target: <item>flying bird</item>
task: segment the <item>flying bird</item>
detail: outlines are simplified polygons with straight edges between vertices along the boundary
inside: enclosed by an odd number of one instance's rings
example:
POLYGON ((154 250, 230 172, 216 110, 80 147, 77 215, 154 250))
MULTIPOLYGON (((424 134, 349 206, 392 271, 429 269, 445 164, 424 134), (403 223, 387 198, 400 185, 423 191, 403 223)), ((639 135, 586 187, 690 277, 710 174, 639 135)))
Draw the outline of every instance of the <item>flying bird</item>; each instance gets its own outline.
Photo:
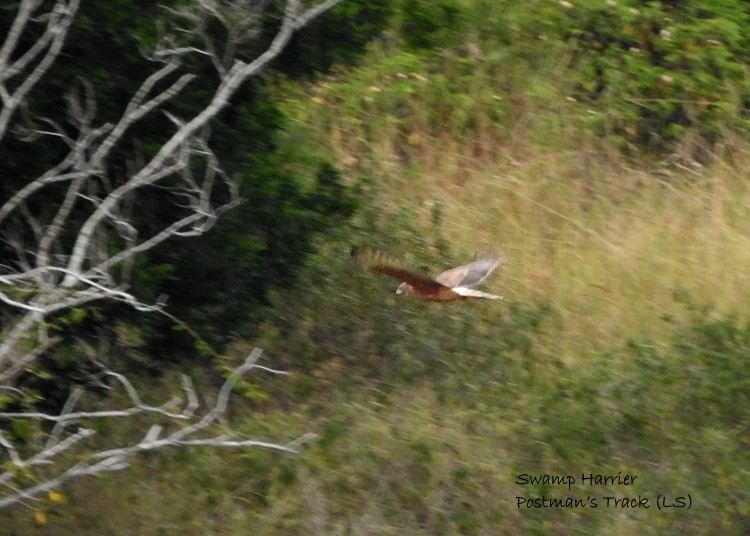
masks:
POLYGON ((353 246, 351 252, 352 258, 359 264, 367 269, 393 277, 402 281, 395 292, 416 299, 430 301, 445 301, 469 298, 496 299, 503 299, 499 296, 469 288, 481 282, 499 266, 503 259, 498 255, 477 260, 465 265, 450 269, 433 278, 416 271, 400 267, 398 262, 391 259, 381 252, 369 248, 353 246))

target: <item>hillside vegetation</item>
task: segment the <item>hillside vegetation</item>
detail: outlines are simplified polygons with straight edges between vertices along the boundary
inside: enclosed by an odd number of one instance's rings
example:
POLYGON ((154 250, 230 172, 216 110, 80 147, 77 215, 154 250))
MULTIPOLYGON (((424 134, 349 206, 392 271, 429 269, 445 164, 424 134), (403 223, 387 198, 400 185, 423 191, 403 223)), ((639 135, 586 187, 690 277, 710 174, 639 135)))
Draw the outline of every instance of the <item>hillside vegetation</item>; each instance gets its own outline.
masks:
MULTIPOLYGON (((267 82, 287 119, 278 146, 332 159, 359 206, 348 220, 320 235, 295 284, 270 291, 271 311, 253 337, 235 341, 226 354, 236 361, 255 345, 265 349, 265 362, 291 373, 288 377, 248 377, 246 403, 232 415, 246 436, 283 442, 311 431, 319 435, 295 457, 258 450, 231 452, 201 449, 145 458, 141 467, 64 489, 64 501, 39 504, 50 516, 38 534, 469 535, 522 534, 745 534, 750 528, 750 245, 750 148, 745 127, 748 7, 739 2, 556 2, 402 1, 387 30, 358 61, 302 83, 276 75, 267 82), (348 257, 351 244, 368 245, 403 259, 404 264, 433 274, 492 250, 508 259, 480 288, 505 296, 501 302, 468 301, 440 304, 410 301, 394 294, 397 282, 361 271, 348 257), (621 478, 582 481, 589 474, 621 478)), ((29 512, 14 509, 2 520, 19 535, 32 529, 29 512)))

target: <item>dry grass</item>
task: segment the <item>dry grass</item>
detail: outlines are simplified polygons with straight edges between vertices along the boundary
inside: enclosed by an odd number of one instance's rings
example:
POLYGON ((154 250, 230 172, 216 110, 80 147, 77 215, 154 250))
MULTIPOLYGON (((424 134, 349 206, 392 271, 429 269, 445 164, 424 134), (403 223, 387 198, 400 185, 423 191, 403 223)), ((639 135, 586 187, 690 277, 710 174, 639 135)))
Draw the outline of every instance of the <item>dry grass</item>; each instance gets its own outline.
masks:
POLYGON ((366 118, 336 117, 323 107, 307 119, 312 132, 323 127, 339 135, 329 138, 330 149, 343 162, 353 163, 353 171, 373 176, 382 189, 376 202, 385 207, 413 209, 427 235, 437 206, 442 214, 441 231, 457 258, 492 249, 504 251, 510 260, 504 269, 505 296, 521 300, 544 298, 566 314, 563 336, 571 342, 585 338, 594 345, 642 336, 657 337, 663 332, 659 317, 679 313, 674 293, 684 293, 696 303, 712 303, 718 312, 743 312, 750 297, 750 210, 750 189, 742 172, 749 160, 750 147, 735 142, 731 164, 720 157, 712 166, 673 166, 666 171, 644 164, 639 168, 613 153, 584 143, 581 149, 563 125, 555 148, 534 146, 540 126, 529 123, 514 129, 485 130, 470 138, 416 137, 404 143, 395 119, 388 121, 386 104, 377 120, 386 125, 362 152, 367 135, 351 130, 353 124, 362 125, 366 118), (360 152, 354 155, 351 140, 359 135, 360 152))
MULTIPOLYGON (((750 164, 750 144, 728 136, 710 167, 624 160, 607 140, 594 139, 580 118, 580 105, 566 97, 564 63, 554 56, 536 59, 535 69, 505 56, 494 58, 487 43, 487 56, 479 61, 447 53, 431 63, 398 50, 373 49, 366 66, 303 91, 293 90, 289 108, 304 127, 299 130, 334 156, 352 176, 369 176, 379 187, 374 203, 394 212, 408 207, 417 217, 416 226, 432 237, 435 211, 441 211, 440 231, 456 261, 484 250, 499 249, 509 256, 503 279, 505 296, 517 300, 546 299, 565 315, 561 344, 588 341, 593 347, 642 336, 659 338, 664 329, 658 318, 679 313, 674 293, 682 293, 696 303, 712 303, 717 311, 744 314, 750 295, 750 188, 744 171, 750 164)), ((423 240, 428 250, 436 244, 423 240)))

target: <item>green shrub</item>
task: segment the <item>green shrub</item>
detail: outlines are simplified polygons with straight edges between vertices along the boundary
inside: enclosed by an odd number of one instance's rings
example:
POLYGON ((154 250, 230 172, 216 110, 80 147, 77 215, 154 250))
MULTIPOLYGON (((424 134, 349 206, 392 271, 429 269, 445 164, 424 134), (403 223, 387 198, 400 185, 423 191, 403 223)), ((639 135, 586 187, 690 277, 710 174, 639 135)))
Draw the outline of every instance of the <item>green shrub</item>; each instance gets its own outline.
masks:
POLYGON ((465 36, 462 28, 466 11, 459 0, 403 0, 401 8, 401 35, 407 45, 415 49, 434 49, 459 44, 465 36))
POLYGON ((750 475, 741 468, 750 466, 750 454, 747 449, 747 438, 750 433, 750 324, 738 322, 733 316, 718 316, 708 308, 695 308, 684 325, 675 326, 673 343, 659 346, 644 342, 631 342, 624 351, 610 357, 620 364, 605 374, 584 377, 586 382, 594 380, 599 393, 598 408, 610 408, 601 425, 613 448, 621 455, 629 454, 653 464, 670 464, 658 474, 673 487, 691 488, 696 496, 701 494, 701 514, 718 520, 730 527, 750 521, 750 511, 746 506, 750 500, 750 475))
POLYGON ((746 66, 750 49, 746 28, 750 19, 750 6, 744 2, 729 0, 707 2, 691 0, 676 2, 657 1, 641 2, 632 0, 604 2, 592 1, 575 2, 575 7, 566 10, 561 22, 564 28, 563 37, 573 42, 572 73, 577 85, 574 94, 576 99, 597 106, 589 125, 602 135, 614 135, 620 139, 624 147, 649 149, 656 152, 671 150, 690 133, 699 140, 690 156, 696 157, 720 138, 725 128, 747 128, 747 100, 750 95, 746 66))
POLYGON ((396 12, 395 0, 350 0, 339 4, 296 34, 278 62, 278 67, 285 72, 296 75, 309 74, 329 69, 336 65, 352 63, 360 57, 368 44, 379 37, 388 25, 396 12))

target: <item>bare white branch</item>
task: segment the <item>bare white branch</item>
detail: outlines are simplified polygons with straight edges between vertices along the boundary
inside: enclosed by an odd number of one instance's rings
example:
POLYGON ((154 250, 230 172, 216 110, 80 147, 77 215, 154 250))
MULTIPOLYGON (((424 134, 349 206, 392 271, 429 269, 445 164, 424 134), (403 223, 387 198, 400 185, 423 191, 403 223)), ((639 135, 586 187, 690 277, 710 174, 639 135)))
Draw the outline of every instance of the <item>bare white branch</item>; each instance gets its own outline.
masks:
POLYGON ((12 442, 6 439, 4 435, 0 429, 0 446, 5 448, 9 456, 12 463, 17 466, 23 466, 23 462, 20 457, 12 442))
POLYGON ((0 96, 3 106, 0 110, 0 138, 3 137, 15 112, 31 90, 41 79, 54 62, 61 50, 72 22, 78 9, 80 0, 58 0, 47 18, 48 23, 44 34, 18 59, 13 63, 8 63, 19 42, 19 38, 40 3, 33 0, 23 0, 9 34, 0 50, 0 96), (9 89, 7 82, 38 60, 37 64, 19 85, 14 89, 9 89))
MULTIPOLYGON (((242 84, 262 71, 285 48, 294 33, 341 0, 325 0, 307 9, 300 0, 287 0, 277 32, 263 52, 249 62, 235 57, 242 44, 260 36, 264 28, 261 17, 271 1, 250 2, 244 11, 217 0, 198 0, 179 14, 188 27, 169 32, 153 54, 154 70, 146 74, 116 120, 97 121, 97 89, 87 80, 66 80, 71 92, 60 99, 67 108, 61 117, 36 117, 29 98, 60 55, 79 8, 80 0, 19 0, 15 18, 0 44, 0 143, 12 134, 25 143, 51 142, 63 152, 58 162, 42 173, 28 178, 0 206, 0 242, 8 253, 0 265, 0 302, 4 321, 0 327, 0 390, 20 400, 25 395, 20 380, 42 355, 60 341, 49 321, 56 315, 99 301, 123 302, 142 312, 158 312, 172 318, 162 297, 154 304, 143 303, 130 289, 129 272, 138 256, 177 236, 198 236, 209 230, 224 213, 241 203, 238 186, 223 170, 209 140, 210 124, 227 107, 242 84), (189 56, 209 59, 215 70, 215 90, 197 111, 182 118, 172 105, 199 75, 189 72, 189 56), (155 230, 139 226, 145 215, 137 213, 144 190, 161 186, 175 216, 155 230), (168 117, 169 129, 156 153, 139 152, 135 132, 156 114, 168 117), (218 21, 227 37, 216 41, 208 33, 209 20, 218 21)), ((25 411, 0 406, 0 509, 25 501, 78 477, 125 469, 140 452, 186 447, 267 448, 291 453, 315 436, 308 433, 284 445, 240 436, 219 432, 219 421, 226 413, 235 382, 252 370, 275 374, 285 373, 257 363, 262 353, 256 348, 211 397, 213 405, 201 411, 200 396, 189 377, 181 375, 181 394, 155 406, 145 401, 128 377, 102 365, 99 373, 91 377, 97 388, 113 393, 109 408, 88 398, 86 387, 73 388, 59 412, 25 411), (94 423, 104 420, 138 427, 140 440, 93 448, 94 423), (22 444, 4 424, 18 419, 28 421, 38 429, 33 441, 22 444)), ((98 446, 110 438, 97 438, 98 446)))
POLYGON ((82 400, 83 390, 74 390, 58 416, 37 412, 0 412, 0 419, 20 419, 52 421, 56 423, 44 447, 34 455, 23 459, 11 440, 0 432, 0 444, 8 454, 11 468, 0 474, 0 485, 13 486, 13 492, 4 497, 0 496, 0 509, 34 497, 48 490, 57 488, 74 478, 124 469, 128 467, 135 456, 143 452, 167 448, 205 446, 229 448, 263 448, 293 453, 303 444, 315 438, 315 434, 305 434, 286 444, 282 444, 252 439, 234 439, 231 435, 223 434, 201 438, 198 433, 210 430, 226 412, 233 387, 243 375, 255 368, 278 373, 280 372, 256 364, 263 351, 255 348, 241 365, 232 372, 218 391, 215 404, 195 422, 165 434, 166 424, 190 420, 199 406, 198 399, 191 382, 183 377, 183 385, 188 401, 182 412, 174 412, 166 409, 179 401, 175 397, 159 407, 144 404, 131 382, 123 375, 107 370, 106 374, 120 382, 133 406, 123 410, 85 411, 74 412, 73 408, 82 400), (166 422, 150 425, 142 439, 132 444, 93 452, 79 452, 84 440, 96 434, 89 428, 80 426, 76 432, 63 437, 67 428, 94 420, 120 418, 149 414, 161 418, 166 422), (21 482, 28 481, 29 473, 39 466, 45 466, 45 476, 41 481, 23 489, 21 482), (61 457, 63 453, 71 452, 77 447, 75 451, 78 462, 66 468, 67 458, 61 457), (28 471, 22 479, 17 478, 21 470, 28 471))
MULTIPOLYGON (((288 0, 279 29, 266 51, 249 63, 233 58, 236 38, 259 32, 257 22, 234 22, 212 0, 200 0, 201 12, 193 12, 193 25, 200 26, 207 16, 218 17, 230 34, 225 49, 200 51, 216 60, 220 77, 213 97, 192 117, 179 119, 164 109, 176 129, 151 159, 143 162, 126 178, 110 179, 107 165, 114 149, 125 142, 127 133, 149 113, 160 109, 185 89, 195 75, 180 72, 184 55, 197 52, 191 47, 162 48, 159 56, 164 63, 144 79, 115 123, 94 126, 95 90, 86 82, 68 97, 70 119, 80 130, 73 138, 51 120, 39 117, 53 126, 48 134, 36 130, 36 136, 52 135, 66 142, 71 150, 60 162, 36 179, 31 179, 0 207, 0 237, 16 249, 18 256, 13 265, 0 266, 0 283, 10 287, 0 289, 0 302, 18 311, 17 319, 7 323, 0 334, 0 381, 9 381, 39 355, 19 347, 33 340, 35 330, 49 315, 104 299, 123 301, 142 311, 155 311, 162 306, 144 304, 127 291, 129 270, 134 258, 176 236, 197 236, 209 230, 223 213, 241 203, 237 185, 225 175, 206 138, 209 123, 226 107, 242 82, 257 74, 284 49, 293 33, 339 1, 327 0, 306 10, 299 0, 288 0), (184 188, 171 194, 185 197, 184 213, 144 240, 140 231, 121 209, 132 205, 140 189, 167 180, 182 180, 184 188), (48 220, 26 208, 29 200, 63 184, 64 195, 48 220), (20 221, 33 231, 34 241, 25 233, 15 230, 20 221), (194 176, 197 159, 204 163, 202 176, 194 176), (75 235, 75 241, 63 243, 61 237, 75 235)), ((46 29, 37 42, 21 54, 17 49, 24 31, 32 24, 39 24, 41 2, 24 0, 0 51, 0 94, 3 98, 0 116, 0 142, 4 136, 15 110, 58 56, 81 0, 58 0, 46 16, 46 29), (8 85, 19 76, 22 80, 8 85)))
MULTIPOLYGON (((258 73, 279 55, 291 38, 294 32, 341 0, 328 0, 306 11, 301 11, 301 2, 297 0, 288 0, 283 21, 279 30, 267 50, 250 63, 245 63, 237 59, 221 82, 209 104, 193 118, 180 127, 153 158, 132 178, 105 198, 81 228, 71 254, 68 267, 72 273, 80 273, 87 258, 96 230, 114 207, 123 198, 135 190, 154 183, 163 178, 159 172, 173 156, 179 152, 180 147, 184 145, 202 129, 224 108, 229 104, 230 99, 244 81, 258 73)), ((75 277, 66 277, 62 286, 70 287, 76 284, 75 277)))

